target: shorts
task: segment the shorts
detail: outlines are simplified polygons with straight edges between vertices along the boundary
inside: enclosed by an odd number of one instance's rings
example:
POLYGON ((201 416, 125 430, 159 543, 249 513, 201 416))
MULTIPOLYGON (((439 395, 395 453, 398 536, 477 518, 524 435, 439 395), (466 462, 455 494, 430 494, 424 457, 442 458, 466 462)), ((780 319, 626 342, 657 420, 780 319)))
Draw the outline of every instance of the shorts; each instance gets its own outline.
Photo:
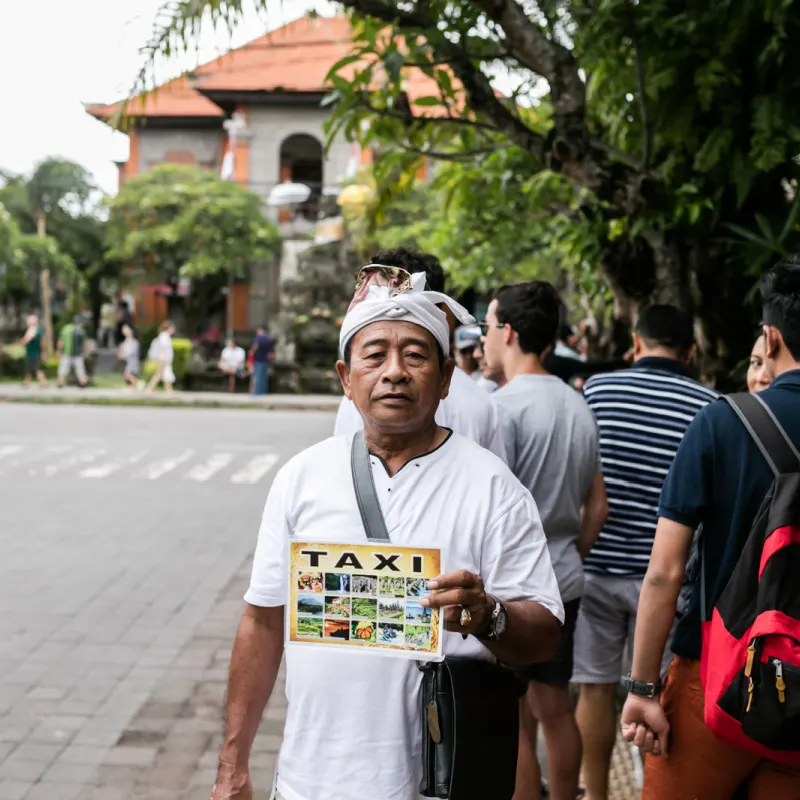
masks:
POLYGON ((79 381, 86 381, 86 374, 84 360, 83 356, 61 356, 58 367, 58 376, 62 378, 67 377, 73 368, 79 381))
POLYGON ((140 369, 140 361, 136 359, 125 361, 124 371, 126 374, 130 374, 134 376, 138 376, 140 369))
MULTIPOLYGON (((585 577, 584 593, 575 633, 575 665, 574 682, 582 684, 615 684, 629 671, 628 662, 632 655, 634 633, 643 577, 634 576, 626 577, 586 572, 585 577)), ((667 647, 662 662, 662 674, 666 673, 673 655, 667 647)))
POLYGON ((38 372, 41 370, 41 362, 40 358, 36 358, 26 357, 26 375, 32 378, 36 377, 38 372))
POLYGON ((565 619, 558 648, 554 657, 549 660, 513 670, 522 681, 532 681, 556 686, 569 684, 572 678, 573 668, 573 654, 576 625, 581 599, 577 598, 571 601, 564 603, 565 619))

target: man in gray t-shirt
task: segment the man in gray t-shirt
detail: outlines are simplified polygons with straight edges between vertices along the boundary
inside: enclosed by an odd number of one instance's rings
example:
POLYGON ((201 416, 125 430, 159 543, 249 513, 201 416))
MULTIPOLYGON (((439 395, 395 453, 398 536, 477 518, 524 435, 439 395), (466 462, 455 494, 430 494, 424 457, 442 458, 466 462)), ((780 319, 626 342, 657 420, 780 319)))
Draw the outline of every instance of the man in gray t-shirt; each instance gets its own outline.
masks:
POLYGON ((566 616, 560 648, 553 660, 529 667, 523 672, 530 685, 521 708, 521 728, 516 797, 539 797, 540 778, 535 746, 537 722, 541 722, 547 750, 550 797, 554 800, 576 797, 581 755, 581 742, 567 685, 571 679, 574 630, 583 586, 583 561, 597 537, 609 511, 599 457, 599 437, 593 413, 579 393, 543 369, 540 361, 555 343, 561 315, 561 301, 550 283, 534 282, 499 289, 489 307, 483 329, 483 353, 488 369, 505 377, 506 383, 491 396, 501 421, 506 461, 518 479, 529 489, 539 509, 566 616))

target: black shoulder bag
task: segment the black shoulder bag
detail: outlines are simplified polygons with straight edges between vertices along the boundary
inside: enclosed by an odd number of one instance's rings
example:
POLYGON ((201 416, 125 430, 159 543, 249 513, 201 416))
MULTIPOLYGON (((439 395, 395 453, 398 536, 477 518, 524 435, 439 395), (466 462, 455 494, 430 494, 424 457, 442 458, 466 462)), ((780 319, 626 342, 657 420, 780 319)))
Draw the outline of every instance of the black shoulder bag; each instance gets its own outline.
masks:
MULTIPOLYGON (((519 699, 525 690, 511 670, 491 661, 466 658, 448 657, 442 662, 419 662, 417 666, 423 673, 422 702, 422 779, 419 791, 423 796, 459 800, 511 800, 515 787, 518 743, 519 699)), ((353 482, 364 529, 371 540, 390 541, 374 485, 368 449, 361 432, 353 440, 351 462, 353 482)))

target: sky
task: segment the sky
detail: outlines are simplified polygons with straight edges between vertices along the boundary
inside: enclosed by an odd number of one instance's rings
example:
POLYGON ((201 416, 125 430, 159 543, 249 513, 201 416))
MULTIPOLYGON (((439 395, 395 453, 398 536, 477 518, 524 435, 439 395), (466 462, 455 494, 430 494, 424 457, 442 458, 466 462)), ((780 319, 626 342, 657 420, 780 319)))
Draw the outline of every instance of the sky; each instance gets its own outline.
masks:
MULTIPOLYGON (((50 156, 70 159, 84 165, 101 189, 111 195, 117 191, 117 168, 113 162, 128 160, 128 138, 87 115, 82 103, 111 103, 127 95, 143 63, 139 49, 147 42, 163 0, 27 0, 20 2, 0 1, 0 169, 28 174, 37 162, 50 156)), ((314 9, 329 16, 334 8, 324 0, 277 0, 267 16, 251 11, 231 38, 226 31, 214 32, 209 26, 193 52, 158 67, 165 80, 259 36, 314 9)))

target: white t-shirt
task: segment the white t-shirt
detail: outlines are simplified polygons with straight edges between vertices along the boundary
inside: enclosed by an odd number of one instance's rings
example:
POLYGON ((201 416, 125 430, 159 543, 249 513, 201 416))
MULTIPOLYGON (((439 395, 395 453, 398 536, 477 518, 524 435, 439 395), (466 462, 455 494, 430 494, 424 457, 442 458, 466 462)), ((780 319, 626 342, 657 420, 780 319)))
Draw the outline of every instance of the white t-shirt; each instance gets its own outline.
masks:
MULTIPOLYGON (((504 446, 500 418, 487 393, 478 383, 457 367, 454 371, 448 396, 440 402, 436 415, 436 421, 440 426, 448 428, 476 442, 505 460, 504 446)), ((352 437, 354 433, 363 428, 363 421, 354 403, 345 397, 340 404, 335 423, 334 435, 352 437)))
POLYGON ((172 364, 173 360, 173 349, 172 338, 168 332, 164 331, 158 335, 155 344, 154 356, 157 361, 166 364, 172 364))
POLYGON ((244 365, 246 355, 244 349, 238 346, 227 346, 221 351, 220 362, 228 369, 234 370, 239 369, 244 365))
MULTIPOLYGON (((289 646, 286 651, 288 714, 278 767, 278 791, 288 800, 419 800, 418 788, 421 774, 420 672, 412 660, 289 646)), ((488 592, 503 600, 538 601, 563 622, 563 608, 535 503, 529 493, 498 458, 463 436, 453 433, 441 447, 408 463, 390 479, 378 457, 371 459, 376 489, 391 539, 400 546, 442 547, 443 570, 466 569, 482 576, 488 592)), ((288 594, 288 539, 365 542, 350 472, 350 437, 333 437, 298 454, 277 473, 267 500, 257 542, 250 588, 244 598, 250 604, 268 607, 284 605, 288 594)), ((444 632, 444 652, 489 659, 492 655, 477 639, 444 632)))

